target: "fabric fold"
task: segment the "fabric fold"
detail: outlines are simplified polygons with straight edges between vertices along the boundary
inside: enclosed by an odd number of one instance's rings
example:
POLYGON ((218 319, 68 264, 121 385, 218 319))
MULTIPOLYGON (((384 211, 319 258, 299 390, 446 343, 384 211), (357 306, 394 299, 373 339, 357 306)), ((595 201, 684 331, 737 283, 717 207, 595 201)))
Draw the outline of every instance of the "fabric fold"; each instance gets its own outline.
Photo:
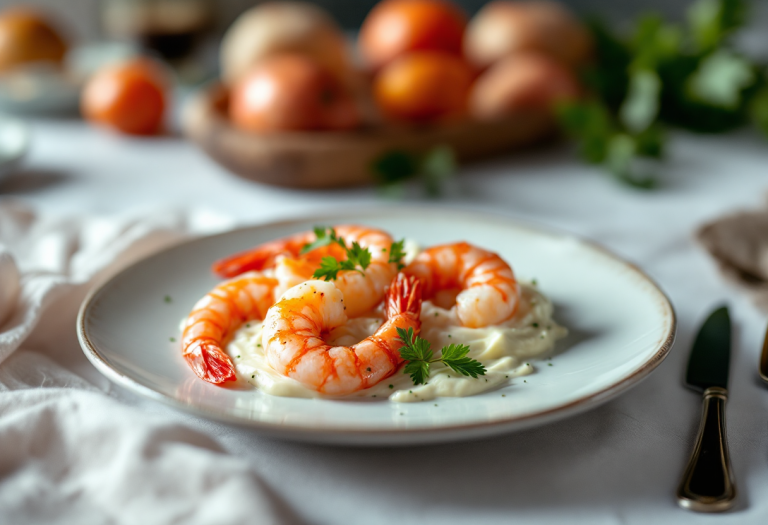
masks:
POLYGON ((229 455, 210 437, 185 425, 183 416, 164 418, 126 405, 110 394, 114 391, 85 377, 95 375, 76 341, 74 319, 79 302, 91 286, 133 261, 191 236, 232 226, 230 219, 205 213, 160 212, 143 216, 52 219, 38 216, 33 210, 17 202, 0 201, 0 315, 0 389, 0 523, 118 523, 133 524, 276 523, 290 521, 280 502, 244 460, 229 455))

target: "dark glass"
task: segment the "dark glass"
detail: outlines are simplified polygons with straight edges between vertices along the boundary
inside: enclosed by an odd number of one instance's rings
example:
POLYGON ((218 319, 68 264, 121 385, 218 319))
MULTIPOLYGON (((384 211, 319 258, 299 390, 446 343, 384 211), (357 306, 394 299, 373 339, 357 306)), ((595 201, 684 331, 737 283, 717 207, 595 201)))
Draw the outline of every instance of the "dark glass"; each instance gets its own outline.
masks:
POLYGON ((110 37, 134 42, 146 50, 150 51, 171 62, 182 60, 190 56, 213 26, 211 5, 208 0, 102 0, 102 19, 105 32, 110 37))

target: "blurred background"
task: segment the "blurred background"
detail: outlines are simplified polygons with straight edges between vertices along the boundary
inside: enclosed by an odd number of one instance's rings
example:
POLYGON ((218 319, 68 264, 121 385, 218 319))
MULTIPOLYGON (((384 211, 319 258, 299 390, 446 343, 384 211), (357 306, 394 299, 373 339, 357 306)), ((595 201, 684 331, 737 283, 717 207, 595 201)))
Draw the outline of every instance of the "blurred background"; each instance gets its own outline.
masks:
POLYGON ((463 163, 529 146, 559 134, 571 137, 585 162, 599 165, 619 180, 643 188, 651 185, 639 163, 663 157, 666 127, 709 133, 725 132, 750 123, 768 135, 768 2, 733 0, 562 0, 558 2, 495 2, 505 15, 492 14, 487 0, 455 0, 463 15, 446 1, 428 12, 411 12, 400 3, 371 0, 313 0, 291 11, 288 3, 231 0, 1 0, 0 11, 0 111, 28 116, 82 116, 92 124, 130 135, 184 135, 230 172, 261 182, 299 188, 342 187, 372 180, 382 186, 416 176, 441 178, 463 163), (327 146, 306 149, 291 133, 312 133, 327 146), (269 100, 257 100, 259 82, 273 86, 269 100), (344 150, 329 132, 350 133, 344 150), (380 135, 377 144, 360 145, 371 129, 380 135), (269 153, 256 157, 254 143, 269 153), (390 15, 397 19, 398 30, 392 30, 390 15))
MULTIPOLYGON (((138 3, 164 3, 156 0, 27 0, 20 3, 26 5, 43 7, 58 16, 78 37, 86 39, 99 37, 103 34, 100 18, 105 8, 117 4, 138 3)), ((564 0, 562 2, 578 13, 598 13, 612 20, 619 21, 642 11, 653 10, 675 17, 680 17, 690 2, 684 0, 564 0)), ((313 0, 314 3, 328 10, 345 29, 356 30, 377 0, 313 0)), ((212 17, 215 29, 221 32, 243 11, 260 2, 251 0, 184 0, 165 0, 165 3, 207 4, 211 7, 212 17)), ((455 2, 463 7, 468 13, 473 14, 487 2, 483 0, 462 0, 455 2)), ((19 3, 8 0, 2 0, 0 7, 19 3)))

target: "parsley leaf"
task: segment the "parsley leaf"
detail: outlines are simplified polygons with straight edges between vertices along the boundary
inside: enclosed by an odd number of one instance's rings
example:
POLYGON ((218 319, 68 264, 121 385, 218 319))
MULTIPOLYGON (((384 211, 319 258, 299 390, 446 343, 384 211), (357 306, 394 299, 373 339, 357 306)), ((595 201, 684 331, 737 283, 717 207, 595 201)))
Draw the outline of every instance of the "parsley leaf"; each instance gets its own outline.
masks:
POLYGON ((388 263, 397 263, 398 267, 398 271, 406 266, 402 263, 402 259, 405 257, 406 253, 404 249, 404 245, 405 239, 399 240, 401 241, 393 242, 390 247, 389 258, 388 263))
POLYGON ((313 278, 328 281, 337 279, 339 270, 356 271, 363 274, 370 264, 372 259, 372 255, 368 248, 361 247, 359 243, 353 242, 351 248, 347 247, 343 238, 338 236, 333 228, 317 227, 313 230, 317 238, 314 242, 306 245, 302 248, 301 253, 305 253, 316 248, 336 243, 345 249, 347 258, 341 261, 337 261, 334 257, 328 256, 322 257, 319 268, 313 274, 313 278))
POLYGON ((430 363, 440 362, 449 367, 457 373, 475 378, 486 373, 486 368, 478 361, 466 356, 470 350, 469 346, 462 344, 458 345, 452 344, 441 349, 441 354, 440 358, 434 358, 430 343, 426 340, 414 335, 413 328, 403 329, 397 327, 398 339, 405 344, 399 350, 402 359, 407 362, 403 372, 409 375, 415 385, 425 383, 429 376, 430 363))
POLYGON ((313 230, 316 236, 316 240, 311 243, 305 244, 301 249, 300 254, 304 254, 315 249, 335 243, 336 243, 343 247, 346 247, 343 238, 338 237, 334 229, 330 227, 315 226, 313 230))
POLYGON ((462 344, 457 345, 452 344, 441 349, 442 362, 458 373, 475 378, 479 375, 484 375, 486 371, 485 367, 478 361, 467 357, 470 347, 462 344))
POLYGON ((699 0, 691 5, 687 13, 689 28, 693 42, 697 45, 699 50, 703 52, 711 51, 719 46, 736 30, 743 25, 747 17, 747 6, 745 0, 699 0))
MULTIPOLYGON (((352 268, 343 268, 353 270, 356 266, 360 266, 363 270, 367 269, 370 264, 372 256, 368 248, 362 248, 357 242, 353 242, 352 247, 353 248, 347 249, 347 260, 342 262, 351 264, 352 268)), ((360 273, 364 273, 362 270, 360 273)))
POLYGON ((729 51, 722 50, 713 53, 701 61, 698 68, 689 78, 686 86, 692 99, 718 107, 731 110, 737 109, 741 102, 743 90, 754 83, 755 75, 751 65, 747 60, 729 51))
POLYGON ((314 272, 312 277, 316 279, 322 279, 326 281, 336 280, 339 271, 343 269, 339 264, 339 262, 334 258, 330 256, 326 256, 321 259, 320 267, 314 272))

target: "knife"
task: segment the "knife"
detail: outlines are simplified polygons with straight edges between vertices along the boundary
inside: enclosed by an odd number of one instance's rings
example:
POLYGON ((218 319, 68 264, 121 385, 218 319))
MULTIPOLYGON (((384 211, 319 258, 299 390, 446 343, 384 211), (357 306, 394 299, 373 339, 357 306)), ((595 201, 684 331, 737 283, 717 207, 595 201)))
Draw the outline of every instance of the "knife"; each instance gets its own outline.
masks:
POLYGON ((714 311, 703 324, 692 347, 685 380, 686 386, 703 394, 702 416, 695 447, 677 491, 677 499, 680 507, 701 512, 717 512, 729 509, 735 501, 736 493, 728 450, 725 426, 724 410, 727 393, 731 337, 731 324, 727 307, 721 307, 714 311))
POLYGON ((759 369, 759 374, 762 380, 766 383, 768 383, 768 330, 767 328, 766 333, 764 340, 759 369))

